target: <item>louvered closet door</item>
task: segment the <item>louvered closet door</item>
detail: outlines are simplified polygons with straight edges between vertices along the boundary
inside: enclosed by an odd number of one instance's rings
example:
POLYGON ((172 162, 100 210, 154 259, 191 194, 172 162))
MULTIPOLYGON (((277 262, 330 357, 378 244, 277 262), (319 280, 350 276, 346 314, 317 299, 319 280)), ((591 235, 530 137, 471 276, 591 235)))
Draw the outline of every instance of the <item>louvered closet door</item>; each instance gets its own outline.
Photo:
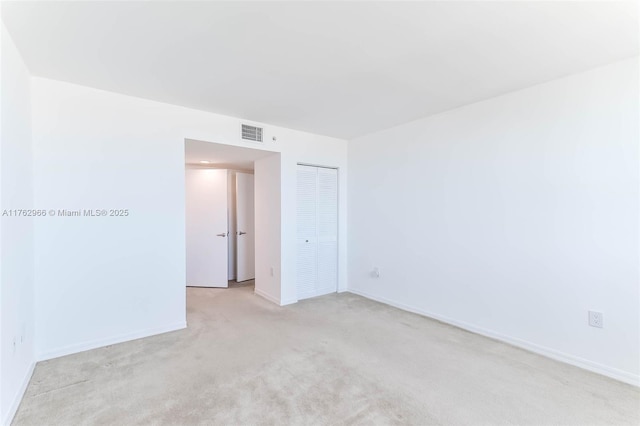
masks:
POLYGON ((337 291, 337 170, 308 166, 299 165, 297 176, 297 233, 298 237, 297 250, 297 291, 299 300, 337 291))
POLYGON ((317 168, 306 166, 298 166, 297 177, 297 235, 298 239, 297 250, 297 289, 298 299, 302 299, 314 296, 316 291, 317 279, 317 254, 318 250, 317 241, 317 214, 318 210, 317 205, 317 168))
POLYGON ((317 237, 318 243, 317 276, 316 295, 320 295, 335 292, 337 291, 337 244, 338 226, 337 169, 318 168, 318 199, 317 197, 318 209, 317 237))

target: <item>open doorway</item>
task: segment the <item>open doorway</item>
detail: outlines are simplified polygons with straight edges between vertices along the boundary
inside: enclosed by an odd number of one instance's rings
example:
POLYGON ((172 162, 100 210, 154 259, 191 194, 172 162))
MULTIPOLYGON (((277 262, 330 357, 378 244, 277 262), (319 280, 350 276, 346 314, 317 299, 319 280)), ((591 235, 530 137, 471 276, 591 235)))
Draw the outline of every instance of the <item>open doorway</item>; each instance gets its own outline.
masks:
MULTIPOLYGON (((256 275, 256 232, 259 239, 261 230, 256 227, 264 227, 265 223, 256 220, 256 192, 264 191, 260 185, 255 185, 255 163, 263 158, 280 154, 274 152, 187 139, 185 143, 185 202, 186 224, 186 287, 198 287, 221 288, 254 286, 256 275)), ((263 168, 258 173, 264 173, 263 168)))

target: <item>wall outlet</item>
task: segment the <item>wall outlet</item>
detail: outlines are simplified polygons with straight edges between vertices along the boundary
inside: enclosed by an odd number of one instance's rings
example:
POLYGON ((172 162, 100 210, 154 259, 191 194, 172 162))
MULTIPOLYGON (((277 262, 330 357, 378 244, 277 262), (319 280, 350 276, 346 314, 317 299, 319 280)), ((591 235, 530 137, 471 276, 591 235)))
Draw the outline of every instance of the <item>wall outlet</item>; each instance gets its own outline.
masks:
POLYGON ((380 271, 379 267, 375 266, 373 269, 371 274, 373 278, 379 278, 380 276, 380 271))
POLYGON ((274 275, 274 268, 272 267, 270 267, 270 276, 273 277, 274 275))
POLYGON ((589 325, 593 327, 602 328, 603 328, 603 313, 601 312, 593 311, 589 311, 589 325))

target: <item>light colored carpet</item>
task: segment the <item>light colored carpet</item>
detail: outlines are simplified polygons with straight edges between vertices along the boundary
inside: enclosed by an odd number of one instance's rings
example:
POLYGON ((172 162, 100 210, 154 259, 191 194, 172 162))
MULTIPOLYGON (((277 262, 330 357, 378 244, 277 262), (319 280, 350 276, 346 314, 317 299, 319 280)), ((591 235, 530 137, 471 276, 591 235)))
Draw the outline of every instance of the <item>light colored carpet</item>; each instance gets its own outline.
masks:
POLYGON ((287 307, 278 307, 253 294, 251 285, 225 289, 188 288, 188 329, 116 345, 39 363, 14 422, 15 425, 138 424, 193 425, 197 424, 240 425, 444 424, 449 425, 516 424, 557 425, 640 424, 640 392, 636 388, 428 319, 347 293, 307 300, 287 307))

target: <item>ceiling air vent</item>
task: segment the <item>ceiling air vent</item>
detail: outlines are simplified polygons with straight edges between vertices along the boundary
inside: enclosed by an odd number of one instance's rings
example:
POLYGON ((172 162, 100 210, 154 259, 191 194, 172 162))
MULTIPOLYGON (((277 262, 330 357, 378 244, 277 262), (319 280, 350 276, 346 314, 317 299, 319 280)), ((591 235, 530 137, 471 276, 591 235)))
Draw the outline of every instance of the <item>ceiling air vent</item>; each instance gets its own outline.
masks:
POLYGON ((245 124, 242 124, 241 133, 242 131, 242 140, 245 140, 255 142, 263 142, 263 128, 245 124))

